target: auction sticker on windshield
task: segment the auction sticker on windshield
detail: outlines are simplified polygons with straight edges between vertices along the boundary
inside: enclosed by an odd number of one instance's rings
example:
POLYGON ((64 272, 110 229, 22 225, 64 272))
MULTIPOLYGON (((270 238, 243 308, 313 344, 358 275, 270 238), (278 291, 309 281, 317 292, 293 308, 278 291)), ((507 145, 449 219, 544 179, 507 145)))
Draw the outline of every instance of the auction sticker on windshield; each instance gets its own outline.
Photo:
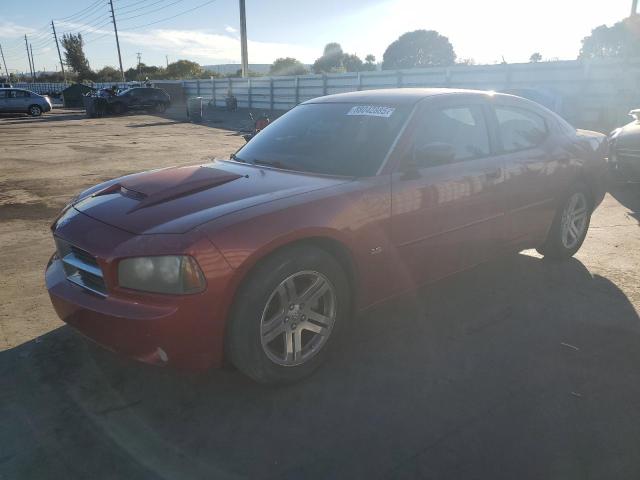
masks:
POLYGON ((368 116, 383 117, 387 118, 391 116, 395 110, 395 108, 391 107, 371 105, 361 105, 352 107, 345 115, 360 116, 368 116))

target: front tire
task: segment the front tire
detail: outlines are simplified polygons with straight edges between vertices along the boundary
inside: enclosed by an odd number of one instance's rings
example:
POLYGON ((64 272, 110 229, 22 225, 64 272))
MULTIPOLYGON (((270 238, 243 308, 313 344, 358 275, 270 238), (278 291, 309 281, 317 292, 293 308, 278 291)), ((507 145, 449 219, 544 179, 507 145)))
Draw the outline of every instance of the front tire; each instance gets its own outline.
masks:
POLYGON ((251 273, 240 289, 235 301, 227 333, 227 352, 232 363, 241 371, 258 382, 269 384, 283 384, 297 381, 310 375, 322 364, 339 329, 346 321, 350 311, 350 290, 346 275, 335 258, 325 251, 315 247, 297 246, 276 253, 265 260, 251 273))
POLYGON ((584 184, 577 184, 570 192, 561 203, 557 211, 552 225, 544 244, 536 250, 546 258, 554 260, 564 260, 573 256, 581 247, 586 237, 592 212, 592 204, 589 190, 584 184))
POLYGON ((39 106, 34 104, 29 107, 28 110, 29 115, 33 117, 37 117, 41 116, 43 112, 42 107, 39 106))

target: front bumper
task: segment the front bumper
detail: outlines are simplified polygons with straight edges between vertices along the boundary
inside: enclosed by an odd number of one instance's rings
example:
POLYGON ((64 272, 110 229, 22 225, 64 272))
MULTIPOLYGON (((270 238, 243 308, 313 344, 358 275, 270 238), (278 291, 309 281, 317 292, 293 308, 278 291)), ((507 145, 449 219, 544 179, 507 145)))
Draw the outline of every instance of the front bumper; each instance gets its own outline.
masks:
MULTIPOLYGON (((119 289, 109 282, 107 297, 98 295, 68 280, 61 260, 54 256, 47 267, 45 274, 46 285, 54 308, 60 319, 84 335, 107 349, 150 364, 166 365, 189 370, 200 370, 222 366, 224 353, 224 328, 230 295, 221 293, 228 287, 228 276, 231 270, 221 257, 217 259, 215 247, 200 242, 198 251, 207 258, 200 263, 208 283, 205 292, 189 295, 168 295, 150 294, 119 289)), ((56 229, 55 234, 95 255, 107 279, 112 278, 111 271, 118 267, 113 259, 120 256, 119 251, 132 255, 139 255, 136 245, 142 243, 136 236, 101 223, 84 215, 78 215, 73 221, 56 229), (104 248, 111 243, 112 254, 104 248)), ((192 255, 197 258, 196 251, 190 251, 192 255)), ((142 248, 150 253, 147 246, 142 248)))

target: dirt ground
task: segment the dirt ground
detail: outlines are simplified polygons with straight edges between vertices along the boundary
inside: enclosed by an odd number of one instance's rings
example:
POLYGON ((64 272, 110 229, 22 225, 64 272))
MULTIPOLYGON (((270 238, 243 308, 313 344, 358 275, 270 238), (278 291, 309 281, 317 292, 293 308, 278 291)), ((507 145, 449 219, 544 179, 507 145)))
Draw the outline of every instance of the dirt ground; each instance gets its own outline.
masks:
POLYGON ((233 371, 222 370, 194 376, 146 366, 117 357, 85 341, 57 319, 43 285, 43 269, 54 247, 48 225, 70 196, 99 181, 132 172, 172 165, 194 164, 233 152, 243 141, 233 129, 244 125, 240 115, 225 124, 195 125, 168 118, 140 115, 88 120, 80 112, 58 111, 43 118, 0 117, 0 475, 0 479, 31 478, 153 479, 194 478, 327 478, 540 479, 640 478, 640 185, 616 186, 594 215, 588 237, 576 258, 562 264, 547 263, 531 252, 515 255, 456 276, 416 294, 381 307, 350 323, 336 355, 310 380, 279 390, 260 387, 233 371))

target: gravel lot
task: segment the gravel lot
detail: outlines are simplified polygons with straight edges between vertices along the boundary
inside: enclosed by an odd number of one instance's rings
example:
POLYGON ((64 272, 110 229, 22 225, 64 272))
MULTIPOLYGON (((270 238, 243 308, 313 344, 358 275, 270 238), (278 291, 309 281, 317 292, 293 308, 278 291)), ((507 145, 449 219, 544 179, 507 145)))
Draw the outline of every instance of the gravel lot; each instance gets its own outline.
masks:
POLYGON ((283 389, 264 388, 227 369, 196 376, 150 367, 119 358, 83 340, 56 318, 43 285, 43 269, 53 248, 48 225, 65 202, 79 190, 105 179, 151 168, 199 162, 234 151, 244 141, 231 129, 243 122, 199 126, 161 117, 140 115, 87 120, 82 113, 59 110, 42 118, 0 117, 0 479, 80 478, 103 479, 248 478, 539 479, 640 478, 640 185, 617 186, 594 215, 589 235, 577 258, 562 264, 547 263, 531 252, 511 256, 464 273, 352 320, 336 355, 310 380, 283 389))

